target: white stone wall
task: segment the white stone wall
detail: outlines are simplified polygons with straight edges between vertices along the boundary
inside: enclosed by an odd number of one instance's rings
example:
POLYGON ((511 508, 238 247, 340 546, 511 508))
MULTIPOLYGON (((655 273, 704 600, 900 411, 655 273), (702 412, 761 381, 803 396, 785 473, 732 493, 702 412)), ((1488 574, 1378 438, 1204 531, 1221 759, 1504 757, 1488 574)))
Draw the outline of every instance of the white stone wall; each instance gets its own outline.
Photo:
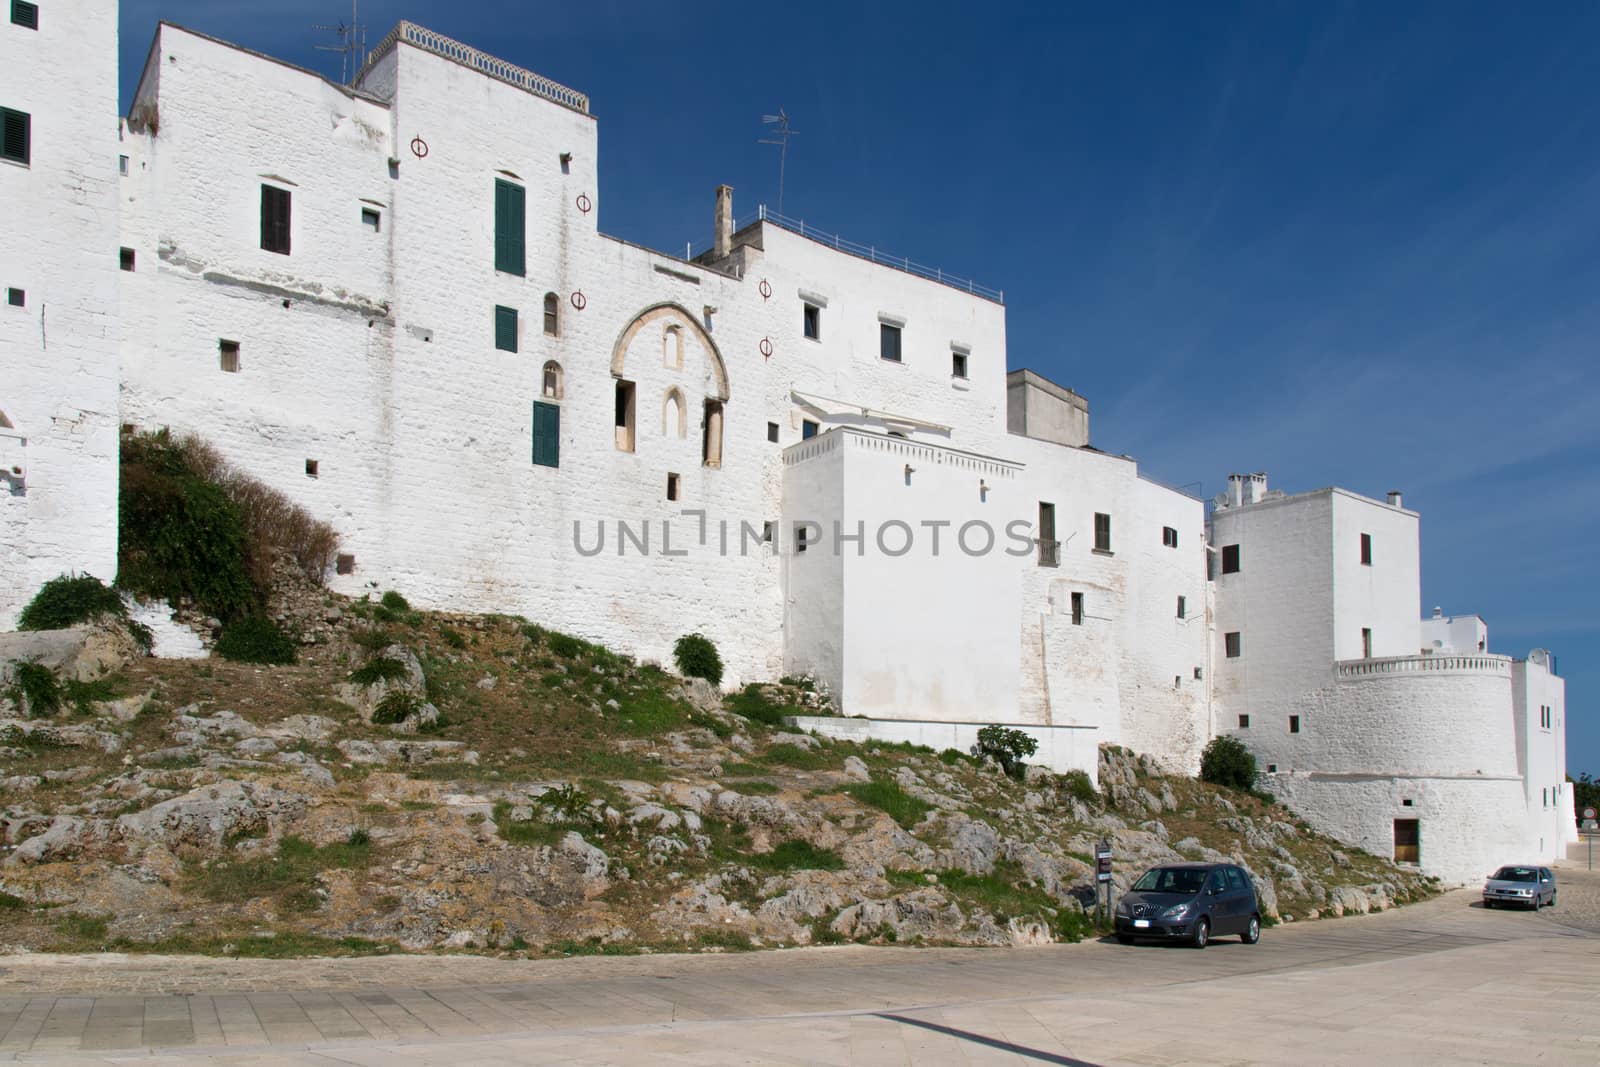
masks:
MULTIPOLYGON (((907 743, 927 747, 939 752, 950 748, 969 754, 975 746, 982 723, 904 720, 864 719, 842 717, 801 716, 794 720, 797 727, 826 737, 857 742, 907 743)), ((1022 725, 1017 727, 1039 743, 1036 752, 1026 762, 1061 773, 1076 770, 1083 771, 1098 790, 1098 746, 1106 740, 1093 727, 1022 725)))
POLYGON ((0 161, 0 198, 6 220, 0 256, 0 408, 10 426, 0 430, 0 628, 8 628, 42 583, 64 572, 87 572, 110 582, 116 568, 118 257, 117 218, 118 147, 114 136, 117 89, 117 14, 114 6, 80 0, 41 4, 38 30, 0 20, 0 106, 31 115, 30 163, 0 161), (5 289, 23 291, 24 306, 11 307, 5 289))
POLYGON ((1571 784, 1566 781, 1565 731, 1564 726, 1565 680, 1549 671, 1549 654, 1543 650, 1535 650, 1525 659, 1512 663, 1512 680, 1518 765, 1524 779, 1529 842, 1537 842, 1539 861, 1547 863, 1565 857, 1567 844, 1578 840, 1571 784), (1550 709, 1547 716, 1541 716, 1541 707, 1550 709))
POLYGON ((1342 660, 1364 657, 1363 629, 1371 630, 1372 657, 1409 656, 1419 651, 1420 585, 1419 523, 1417 513, 1335 489, 1330 494, 1332 518, 1331 562, 1334 588, 1333 617, 1334 659, 1342 660), (1361 564, 1361 534, 1371 537, 1371 564, 1361 564))
POLYGON ((1488 645, 1487 625, 1478 615, 1459 616, 1435 616, 1422 619, 1420 629, 1421 649, 1425 651, 1470 653, 1476 651, 1487 651, 1488 645))

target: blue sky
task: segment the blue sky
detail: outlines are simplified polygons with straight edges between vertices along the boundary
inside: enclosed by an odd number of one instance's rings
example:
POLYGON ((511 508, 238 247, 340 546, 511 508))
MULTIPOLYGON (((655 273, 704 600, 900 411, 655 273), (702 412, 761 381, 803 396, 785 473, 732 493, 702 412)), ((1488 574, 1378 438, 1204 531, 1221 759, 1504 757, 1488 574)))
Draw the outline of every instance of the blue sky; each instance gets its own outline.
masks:
MULTIPOLYGON (((777 150, 759 144, 761 113, 786 108, 798 133, 788 158, 786 214, 1006 291, 1011 367, 1029 366, 1089 397, 1099 447, 1136 456, 1154 478, 1220 492, 1229 471, 1262 470, 1289 492, 1336 484, 1375 496, 1397 487, 1423 516, 1423 608, 1485 615, 1494 652, 1551 647, 1568 682, 1569 770, 1600 773, 1600 620, 1591 539, 1600 521, 1600 111, 1600 7, 1543 3, 1522 14, 1490 4, 941 4, 595 2, 533 5, 506 0, 362 0, 373 43, 402 15, 587 92, 600 122, 601 228, 669 252, 708 243, 714 185, 732 183, 740 218, 777 196, 777 150)), ((347 1, 122 0, 122 83, 126 100, 160 17, 338 76, 312 25, 350 17, 347 1)))

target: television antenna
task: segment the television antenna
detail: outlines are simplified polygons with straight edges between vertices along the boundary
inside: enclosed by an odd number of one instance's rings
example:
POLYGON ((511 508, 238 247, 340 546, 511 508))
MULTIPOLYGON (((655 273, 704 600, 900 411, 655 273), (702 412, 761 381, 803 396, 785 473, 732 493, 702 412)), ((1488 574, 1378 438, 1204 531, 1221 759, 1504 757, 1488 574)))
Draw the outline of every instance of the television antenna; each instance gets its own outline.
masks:
POLYGON ((778 195, 778 214, 783 214, 783 198, 787 148, 791 138, 798 135, 798 131, 791 129, 786 111, 781 107, 776 115, 768 114, 762 116, 763 124, 773 128, 766 132, 770 135, 761 139, 757 143, 780 146, 780 177, 778 195))
POLYGON ((360 70, 365 57, 366 39, 366 28, 357 21, 358 0, 351 0, 351 16, 348 24, 342 21, 335 25, 318 24, 313 26, 314 30, 336 34, 341 43, 337 45, 315 45, 316 50, 342 53, 340 84, 348 84, 360 70))

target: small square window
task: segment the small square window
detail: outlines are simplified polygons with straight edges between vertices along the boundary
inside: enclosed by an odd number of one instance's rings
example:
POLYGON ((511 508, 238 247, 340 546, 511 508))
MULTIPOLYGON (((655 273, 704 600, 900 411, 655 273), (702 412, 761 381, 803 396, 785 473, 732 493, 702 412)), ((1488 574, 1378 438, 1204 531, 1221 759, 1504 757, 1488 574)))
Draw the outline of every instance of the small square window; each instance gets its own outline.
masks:
POLYGON ((220 367, 222 371, 230 373, 238 373, 240 369, 240 345, 237 341, 225 340, 219 340, 220 367))
POLYGON ((1240 572, 1240 548, 1238 544, 1222 546, 1222 573, 1226 574, 1240 572))
POLYGON ((319 460, 309 458, 305 460, 305 473, 307 477, 315 479, 319 477, 319 460))
POLYGON ((361 224, 375 233, 381 232, 381 215, 378 210, 369 208, 362 208, 360 214, 361 224))
POLYGON ((968 378, 968 354, 960 351, 952 351, 952 377, 964 380, 968 378))
POLYGON ((120 270, 127 272, 133 272, 135 269, 136 254, 134 249, 122 247, 119 254, 120 270))
POLYGON ((1071 614, 1072 625, 1082 626, 1084 618, 1084 594, 1080 592, 1074 592, 1070 594, 1071 614))
POLYGON ((38 9, 37 4, 24 0, 12 0, 11 7, 11 23, 29 29, 38 30, 38 9))
POLYGON ((1300 715, 1289 715, 1289 733, 1297 735, 1300 731, 1300 715))
POLYGON ((887 361, 902 362, 902 328, 896 325, 880 322, 880 358, 887 361))
POLYGON ((777 443, 780 438, 780 428, 778 423, 769 421, 767 424, 767 440, 771 443, 777 443))
POLYGON ((570 173, 570 167, 573 157, 572 152, 561 152, 559 156, 560 172, 565 175, 570 173))
POLYGON ((1240 632, 1227 632, 1225 635, 1225 654, 1226 658, 1239 658, 1241 654, 1241 636, 1240 632))
POLYGON ((1203 672, 1201 667, 1198 666, 1193 669, 1193 676, 1195 680, 1202 680, 1203 676, 1203 672))
POLYGON ((1163 545, 1170 548, 1176 548, 1178 545, 1178 534, 1175 528, 1164 526, 1162 531, 1163 545))
POLYGON ((1248 714, 1240 714, 1238 717, 1238 728, 1245 729, 1249 728, 1250 722, 1250 718, 1248 714))
POLYGON ((25 165, 30 164, 31 154, 31 118, 28 113, 0 107, 0 158, 25 165))
POLYGON ((1186 597, 1182 596, 1177 597, 1176 617, 1179 619, 1186 619, 1186 597))
POLYGON ((1362 533, 1360 536, 1360 564, 1367 566, 1372 566, 1372 539, 1370 534, 1362 533))
POLYGON ((1277 773, 1278 768, 1277 764, 1267 764, 1267 773, 1277 773))
POLYGON ((819 430, 819 424, 812 420, 802 420, 802 440, 817 437, 819 430))
POLYGON ((1406 798, 1402 800, 1402 806, 1410 807, 1414 806, 1414 800, 1410 798, 1406 798))
POLYGON ((336 573, 342 575, 348 575, 353 573, 355 569, 355 556, 352 554, 338 554, 336 558, 336 573))
POLYGON ((118 165, 120 176, 128 176, 129 172, 130 162, 128 155, 119 155, 119 160, 118 165))
POLYGON ((806 302, 803 306, 803 336, 808 339, 815 340, 820 340, 820 307, 806 302))
POLYGON ((25 291, 20 288, 11 287, 7 289, 7 305, 14 307, 25 307, 25 291))
POLYGON ((666 499, 669 501, 678 501, 680 493, 680 476, 676 473, 669 472, 667 476, 666 499))

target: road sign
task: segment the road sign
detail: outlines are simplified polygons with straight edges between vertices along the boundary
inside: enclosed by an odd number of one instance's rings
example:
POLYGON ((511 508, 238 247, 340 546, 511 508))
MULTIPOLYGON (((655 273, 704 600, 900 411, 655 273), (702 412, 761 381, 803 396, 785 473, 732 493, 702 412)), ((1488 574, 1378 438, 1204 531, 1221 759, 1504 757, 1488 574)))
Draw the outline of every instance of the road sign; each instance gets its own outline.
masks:
POLYGON ((1097 881, 1102 882, 1110 882, 1112 878, 1112 851, 1108 842, 1102 841, 1097 844, 1095 853, 1097 881))
POLYGON ((1596 808, 1587 805, 1582 811, 1582 818, 1587 821, 1592 821, 1596 820, 1598 814, 1596 808))

